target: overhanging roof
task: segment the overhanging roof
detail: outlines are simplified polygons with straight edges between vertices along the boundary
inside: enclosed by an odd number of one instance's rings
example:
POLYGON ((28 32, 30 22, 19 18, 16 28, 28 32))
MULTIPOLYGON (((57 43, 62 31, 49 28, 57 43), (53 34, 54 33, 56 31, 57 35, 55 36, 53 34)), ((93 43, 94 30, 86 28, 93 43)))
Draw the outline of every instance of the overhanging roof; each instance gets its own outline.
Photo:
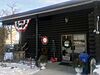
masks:
POLYGON ((3 17, 0 18, 0 21, 6 21, 20 18, 31 16, 35 15, 40 14, 51 12, 55 11, 69 8, 82 5, 93 3, 94 1, 98 1, 96 0, 70 0, 72 1, 68 1, 61 3, 57 4, 48 6, 46 7, 36 9, 25 12, 16 14, 3 17))

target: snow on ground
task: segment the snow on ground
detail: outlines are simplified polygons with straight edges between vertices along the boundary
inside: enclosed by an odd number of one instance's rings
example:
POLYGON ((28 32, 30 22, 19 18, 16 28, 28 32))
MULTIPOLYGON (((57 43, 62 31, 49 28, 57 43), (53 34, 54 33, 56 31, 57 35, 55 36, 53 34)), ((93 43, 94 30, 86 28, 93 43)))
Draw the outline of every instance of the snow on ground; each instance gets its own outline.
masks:
POLYGON ((6 62, 0 62, 0 75, 32 75, 40 70, 38 67, 36 67, 34 63, 31 65, 28 63, 14 63, 8 62, 10 63, 6 62))
POLYGON ((100 65, 96 65, 96 67, 93 71, 94 75, 100 75, 100 65))

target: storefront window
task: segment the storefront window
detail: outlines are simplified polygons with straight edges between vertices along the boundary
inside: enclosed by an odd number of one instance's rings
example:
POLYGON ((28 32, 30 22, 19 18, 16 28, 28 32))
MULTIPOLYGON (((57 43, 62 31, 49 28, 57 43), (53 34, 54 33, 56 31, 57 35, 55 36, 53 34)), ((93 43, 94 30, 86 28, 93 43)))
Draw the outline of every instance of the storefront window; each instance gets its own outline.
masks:
POLYGON ((79 53, 80 53, 86 50, 86 34, 65 34, 67 35, 63 35, 61 36, 61 40, 62 54, 62 61, 65 62, 72 61, 73 59, 73 57, 72 56, 74 52, 74 58, 77 58, 79 53))
POLYGON ((72 52, 71 47, 73 44, 75 47, 74 53, 75 51, 75 53, 79 53, 85 51, 86 49, 86 34, 68 34, 66 35, 62 35, 61 38, 62 43, 61 41, 62 45, 61 43, 62 47, 62 50, 66 50, 66 52, 71 53, 72 52))
POLYGON ((84 34, 74 34, 73 37, 73 43, 75 47, 75 52, 78 53, 82 52, 86 50, 86 35, 84 34))

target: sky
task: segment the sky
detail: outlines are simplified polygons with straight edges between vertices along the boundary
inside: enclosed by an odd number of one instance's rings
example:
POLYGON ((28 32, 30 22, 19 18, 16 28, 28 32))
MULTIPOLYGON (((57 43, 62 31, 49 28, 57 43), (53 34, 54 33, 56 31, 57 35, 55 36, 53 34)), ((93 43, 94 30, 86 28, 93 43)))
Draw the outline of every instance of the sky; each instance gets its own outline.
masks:
MULTIPOLYGON (((13 6, 14 3, 14 9, 16 9, 18 10, 14 13, 20 13, 31 10, 36 9, 43 7, 44 7, 55 4, 67 1, 71 1, 69 0, 0 0, 0 17, 7 16, 7 15, 11 15, 10 9, 11 10, 9 6, 13 6), (4 9, 6 12, 5 14, 3 11, 4 9)), ((0 28, 2 24, 0 21, 0 28)))
POLYGON ((67 1, 70 1, 68 0, 0 0, 0 11, 2 11, 2 9, 8 10, 8 8, 9 10, 8 5, 12 6, 13 4, 17 5, 15 6, 17 10, 17 12, 15 13, 23 12, 35 9, 47 6, 59 3, 67 1))

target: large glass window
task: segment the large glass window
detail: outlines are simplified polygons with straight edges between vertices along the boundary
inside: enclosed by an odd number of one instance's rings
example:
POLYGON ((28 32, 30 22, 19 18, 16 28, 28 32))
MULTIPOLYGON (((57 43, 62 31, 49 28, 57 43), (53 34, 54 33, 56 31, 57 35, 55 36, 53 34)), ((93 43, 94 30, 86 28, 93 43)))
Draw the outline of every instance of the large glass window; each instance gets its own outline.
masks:
POLYGON ((61 44, 62 50, 64 50, 69 53, 72 53, 71 47, 72 45, 75 46, 75 50, 74 51, 75 53, 79 53, 85 51, 86 49, 86 34, 65 34, 67 35, 62 35, 61 38, 61 44))

